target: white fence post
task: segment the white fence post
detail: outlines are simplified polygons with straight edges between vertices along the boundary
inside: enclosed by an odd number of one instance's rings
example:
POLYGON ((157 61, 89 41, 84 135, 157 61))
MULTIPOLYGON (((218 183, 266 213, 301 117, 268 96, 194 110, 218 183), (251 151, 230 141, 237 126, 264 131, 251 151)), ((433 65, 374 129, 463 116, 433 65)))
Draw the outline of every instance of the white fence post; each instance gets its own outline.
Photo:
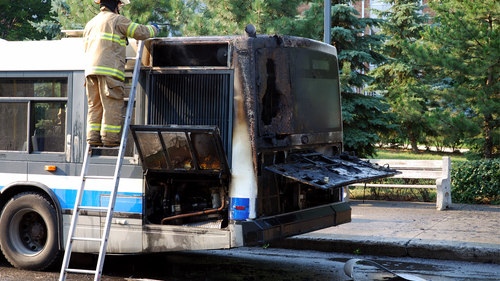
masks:
POLYGON ((436 180, 437 192, 437 196, 436 200, 437 210, 442 210, 450 208, 452 203, 451 196, 451 161, 450 157, 443 157, 442 170, 442 178, 436 180))

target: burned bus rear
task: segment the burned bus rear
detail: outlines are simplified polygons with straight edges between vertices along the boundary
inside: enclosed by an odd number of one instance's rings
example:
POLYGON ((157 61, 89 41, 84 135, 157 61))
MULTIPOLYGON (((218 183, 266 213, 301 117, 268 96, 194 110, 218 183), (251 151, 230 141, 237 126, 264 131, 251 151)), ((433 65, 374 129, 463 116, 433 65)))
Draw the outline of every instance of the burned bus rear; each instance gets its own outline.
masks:
MULTIPOLYGON (((389 176, 394 172, 362 161, 342 151, 342 120, 338 64, 336 50, 333 46, 309 39, 277 35, 247 35, 224 37, 159 38, 147 42, 141 83, 144 93, 144 125, 136 125, 131 128, 145 176, 145 226, 154 232, 167 225, 230 231, 228 247, 265 243, 306 232, 350 222, 352 209, 343 200, 343 185, 389 176)), ((166 247, 169 241, 149 241, 151 247, 166 247)), ((213 240, 205 248, 225 247, 213 240)))

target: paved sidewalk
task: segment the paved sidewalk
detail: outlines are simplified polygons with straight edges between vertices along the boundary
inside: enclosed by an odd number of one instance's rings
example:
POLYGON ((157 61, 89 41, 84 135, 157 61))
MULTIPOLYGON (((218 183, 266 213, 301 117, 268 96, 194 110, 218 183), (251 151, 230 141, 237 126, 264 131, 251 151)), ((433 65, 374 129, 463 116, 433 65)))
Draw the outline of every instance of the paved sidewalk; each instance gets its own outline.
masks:
POLYGON ((271 247, 351 253, 355 252, 366 255, 379 255, 400 257, 405 256, 420 258, 454 260, 500 264, 500 206, 455 204, 449 210, 437 211, 435 203, 391 202, 383 201, 371 201, 351 200, 350 205, 352 209, 352 222, 345 224, 289 238, 272 244, 271 247))

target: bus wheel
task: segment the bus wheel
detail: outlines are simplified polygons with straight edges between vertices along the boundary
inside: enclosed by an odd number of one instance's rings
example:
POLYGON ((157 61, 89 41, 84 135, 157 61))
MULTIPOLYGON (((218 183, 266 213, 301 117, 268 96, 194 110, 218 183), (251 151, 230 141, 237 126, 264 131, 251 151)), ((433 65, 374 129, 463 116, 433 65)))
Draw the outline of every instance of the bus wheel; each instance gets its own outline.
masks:
POLYGON ((10 200, 5 206, 1 214, 0 221, 0 246, 4 255, 11 264, 18 268, 28 270, 42 270, 54 264, 58 259, 60 255, 58 244, 58 226, 57 222, 56 211, 52 203, 45 197, 38 193, 32 192, 25 192, 17 195, 10 200))

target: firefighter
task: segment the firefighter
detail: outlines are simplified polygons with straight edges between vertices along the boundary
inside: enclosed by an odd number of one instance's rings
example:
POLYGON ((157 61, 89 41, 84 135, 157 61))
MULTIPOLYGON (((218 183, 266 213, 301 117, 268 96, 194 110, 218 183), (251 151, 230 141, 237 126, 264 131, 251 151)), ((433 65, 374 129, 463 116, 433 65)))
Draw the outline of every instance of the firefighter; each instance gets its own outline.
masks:
POLYGON ((129 0, 94 0, 95 4, 100 4, 100 13, 87 23, 84 32, 84 44, 86 65, 85 72, 86 79, 85 83, 88 102, 87 133, 87 142, 92 146, 119 146, 121 139, 121 126, 123 121, 124 95, 124 87, 127 38, 131 37, 137 40, 143 40, 154 37, 160 32, 157 24, 141 25, 134 22, 119 14, 120 8, 129 3, 129 0))

